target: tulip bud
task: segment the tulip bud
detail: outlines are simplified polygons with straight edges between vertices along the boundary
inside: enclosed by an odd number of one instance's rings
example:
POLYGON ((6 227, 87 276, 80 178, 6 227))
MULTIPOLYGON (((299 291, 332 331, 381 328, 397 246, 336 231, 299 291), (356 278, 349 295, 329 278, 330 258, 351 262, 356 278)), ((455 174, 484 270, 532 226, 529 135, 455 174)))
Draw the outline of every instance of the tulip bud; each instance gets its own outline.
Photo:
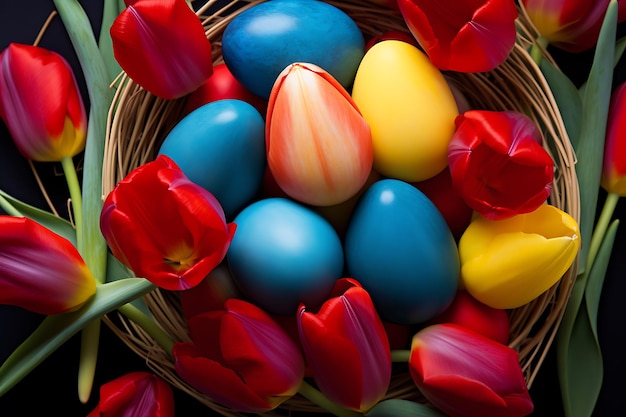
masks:
POLYGON ((95 294, 96 287, 94 278, 77 250, 71 242, 32 220, 26 218, 3 215, 0 219, 0 303, 18 306, 33 312, 46 315, 64 313, 78 309, 95 294))
POLYGON ((300 338, 307 362, 310 366, 315 381, 322 393, 341 406, 358 411, 368 410, 383 398, 389 386, 391 375, 391 363, 389 341, 382 322, 377 313, 369 295, 356 280, 342 277, 336 284, 329 300, 325 302, 317 313, 308 312, 302 303, 297 315, 300 338))
POLYGON ((314 64, 296 63, 284 68, 274 85, 269 99, 266 128, 266 142, 268 165, 277 184, 291 197, 304 203, 320 206, 334 205, 346 201, 361 189, 369 177, 373 162, 373 148, 370 129, 350 96, 341 85, 324 70, 314 64))
POLYGON ((75 77, 69 64, 61 55, 40 47, 11 43, 0 55, 0 117, 4 120, 19 151, 27 159, 44 162, 57 162, 66 157, 72 157, 84 149, 86 137, 87 121, 85 109, 75 77))
POLYGON ((191 318, 189 322, 190 333, 193 343, 176 343, 173 350, 176 371, 186 382, 215 401, 231 409, 243 412, 258 413, 273 409, 297 393, 304 375, 304 362, 300 351, 294 342, 270 316, 255 305, 239 299, 229 299, 224 304, 224 309, 199 314, 191 318))
MULTIPOLYGON (((594 47, 598 40, 601 26, 610 0, 522 0, 521 2, 530 20, 542 37, 548 40, 551 45, 571 53, 579 53, 594 47)), ((619 22, 623 21, 626 10, 624 2, 620 1, 619 22)))
POLYGON ((502 220, 491 220, 478 216, 468 227, 459 242, 459 252, 461 263, 461 283, 468 292, 479 301, 494 308, 505 309, 517 308, 533 300, 554 285, 572 264, 578 253, 580 246, 580 240, 578 224, 571 216, 556 207, 545 204, 530 213, 518 215, 502 220))
POLYGON ((554 163, 547 151, 541 146, 542 136, 534 122, 522 113, 511 111, 495 111, 473 110, 458 116, 455 121, 457 128, 448 148, 448 160, 453 183, 455 187, 469 206, 483 216, 492 219, 502 219, 514 215, 532 211, 545 202, 552 190, 554 163))
POLYGON ((137 276, 146 278, 156 285, 168 290, 183 290, 193 287, 199 283, 223 260, 234 234, 236 226, 232 223, 227 224, 223 210, 214 196, 202 187, 190 181, 173 161, 165 155, 159 155, 156 160, 141 166, 133 171, 117 185, 105 200, 100 221, 101 230, 114 256, 133 271, 137 276))
POLYGON ((521 417, 530 414, 534 407, 525 382, 516 351, 491 339, 457 325, 451 324, 437 324, 420 330, 413 338, 409 363, 409 369, 413 380, 429 402, 451 417, 521 417))
POLYGON ((606 137, 605 143, 603 168, 601 180, 601 185, 605 190, 622 196, 626 196, 626 109, 626 82, 622 82, 613 93, 610 104, 608 117, 606 137))
POLYGON ((398 5, 408 27, 427 54, 434 65, 440 69, 462 72, 479 72, 490 71, 505 61, 514 46, 516 38, 516 30, 515 21, 518 15, 514 0, 459 0, 446 2, 427 0, 398 0, 398 5))
POLYGON ((175 413, 174 404, 174 395, 171 386, 162 378, 147 372, 131 372, 102 385, 100 389, 100 399, 96 408, 86 417, 123 417, 130 416, 153 417, 174 417, 175 413))
POLYGON ((154 95, 166 99, 179 98, 197 89, 213 72, 211 45, 206 36, 201 21, 184 0, 137 0, 126 2, 129 6, 117 16, 110 29, 113 50, 115 58, 123 69, 133 81, 154 95))

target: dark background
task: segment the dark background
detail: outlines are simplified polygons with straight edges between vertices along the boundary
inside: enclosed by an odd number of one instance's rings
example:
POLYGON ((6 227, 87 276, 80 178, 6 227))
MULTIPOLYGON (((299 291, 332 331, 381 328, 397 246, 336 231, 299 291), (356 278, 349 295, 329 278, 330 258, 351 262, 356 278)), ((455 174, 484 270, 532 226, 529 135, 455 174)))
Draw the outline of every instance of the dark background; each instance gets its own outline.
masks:
MULTIPOLYGON (((134 354, 103 325, 99 358, 93 396, 87 404, 81 404, 77 398, 76 377, 78 369, 79 338, 75 337, 55 352, 0 400, 0 417, 15 417, 57 413, 68 417, 85 416, 96 406, 99 386, 127 372, 139 370, 149 370, 142 359, 134 354)), ((626 369, 626 357, 623 353, 623 340, 626 335, 626 310, 623 306, 626 292, 626 232, 623 225, 619 229, 612 259, 603 289, 599 314, 599 334, 605 362, 605 379, 594 417, 612 416, 623 407, 626 369)), ((32 0, 20 1, 0 0, 0 51, 11 42, 32 44, 45 20, 54 8, 52 0, 32 0)), ((46 207, 28 164, 17 152, 2 121, 0 121, 0 188, 17 198, 39 207, 46 207)), ((558 417, 563 416, 553 349, 551 350, 531 389, 536 409, 532 416, 558 417)), ((0 305, 0 363, 27 337, 42 318, 14 307, 0 305)), ((79 65, 59 17, 56 16, 39 46, 56 51, 66 57, 73 67, 81 88, 85 89, 79 65)), ((56 164, 37 164, 37 169, 62 216, 67 214, 65 181, 60 174, 61 168, 56 164)), ((593 52, 573 55, 552 51, 566 73, 579 84, 586 78, 593 52)), ((186 395, 176 392, 176 408, 178 416, 212 416, 211 411, 186 395)), ((100 27, 102 0, 80 0, 90 18, 97 34, 100 27)), ((613 84, 626 80, 624 64, 619 63, 613 84)), ((620 200, 615 217, 626 219, 626 204, 620 200)))

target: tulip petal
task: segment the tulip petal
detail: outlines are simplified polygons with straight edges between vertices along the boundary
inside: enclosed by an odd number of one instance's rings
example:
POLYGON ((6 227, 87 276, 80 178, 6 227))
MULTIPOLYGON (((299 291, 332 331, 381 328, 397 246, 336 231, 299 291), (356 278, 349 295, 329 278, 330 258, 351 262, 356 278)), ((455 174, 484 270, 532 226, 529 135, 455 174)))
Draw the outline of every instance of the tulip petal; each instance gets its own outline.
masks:
POLYGON ((426 0, 398 0, 398 5, 408 27, 436 67, 441 69, 463 72, 482 72, 492 70, 503 62, 508 56, 514 45, 516 37, 515 19, 517 18, 517 11, 514 2, 507 0, 467 0, 451 2, 437 2, 426 0))
POLYGON ((368 179, 373 163, 373 148, 370 130, 350 96, 341 85, 324 70, 312 64, 296 63, 286 68, 279 76, 272 90, 268 106, 266 132, 266 148, 269 168, 278 185, 292 198, 310 204, 324 206, 338 204, 347 200, 358 192, 368 179))
POLYGON ((213 195, 188 179, 170 158, 161 154, 156 160, 135 170, 119 183, 106 199, 101 216, 101 229, 114 255, 137 275, 144 277, 164 288, 172 290, 189 288, 198 284, 224 257, 235 231, 235 224, 226 224, 223 210, 213 195), (156 207, 154 201, 160 201, 156 207))
POLYGON ((69 64, 61 55, 40 47, 11 43, 0 55, 0 117, 4 120, 19 151, 26 158, 37 161, 59 161, 67 156, 74 156, 85 148, 87 116, 75 77, 69 64))
POLYGON ((174 347, 173 353, 175 358, 175 365, 177 373, 189 384, 214 400, 232 409, 247 412, 260 412, 272 409, 272 405, 268 404, 262 397, 249 388, 236 372, 221 365, 217 362, 204 357, 192 343, 177 343, 174 347))
POLYGON ((314 379, 322 392, 334 401, 345 407, 361 411, 369 409, 382 399, 389 385, 391 374, 389 341, 369 295, 354 279, 339 279, 332 292, 337 295, 325 302, 317 314, 307 312, 302 304, 297 315, 300 338, 307 360, 312 370, 314 379))
POLYGON ((544 292, 557 282, 571 265, 578 254, 580 246, 580 238, 576 221, 566 213, 553 206, 545 204, 530 213, 496 221, 480 218, 474 220, 463 235, 459 243, 459 251, 461 262, 461 281, 470 294, 480 301, 492 307, 501 309, 516 308, 529 302, 544 292))
POLYGON ((601 182, 602 187, 609 192, 615 193, 621 196, 626 196, 626 113, 625 109, 626 101, 626 81, 617 86, 612 95, 609 108, 606 137, 604 152, 603 168, 601 182))
POLYGON ((413 339, 409 361, 409 367, 412 378, 426 398, 435 406, 451 417, 499 416, 522 417, 532 413, 533 407, 519 362, 517 352, 506 346, 455 324, 439 324, 427 327, 419 331, 413 339))
POLYGON ((166 99, 178 98, 195 90, 212 74, 211 44, 206 37, 200 20, 184 0, 163 0, 159 1, 137 1, 130 4, 115 20, 110 30, 115 58, 131 79, 156 96, 166 99))
POLYGON ((521 113, 510 111, 499 112, 495 111, 472 110, 458 116, 456 120, 457 129, 448 147, 448 158, 453 184, 467 204, 483 216, 493 219, 503 219, 513 215, 532 211, 545 202, 551 193, 554 174, 554 161, 541 145, 542 139, 541 134, 533 121, 521 113))
POLYGON ((271 410, 296 393, 304 375, 304 363, 298 347, 274 320, 265 312, 251 303, 237 299, 227 299, 224 304, 224 309, 201 313, 191 318, 189 322, 190 333, 194 344, 177 344, 174 350, 178 372, 185 380, 210 397, 223 404, 240 411, 257 412, 271 410), (202 368, 205 373, 202 377, 197 368, 202 368))
MULTIPOLYGON (((565 51, 572 53, 578 53, 590 49, 597 43, 602 22, 610 0, 596 0, 592 1, 584 0, 555 1, 537 0, 521 0, 529 18, 542 37, 546 38, 551 44, 565 51)), ((622 13, 619 21, 623 20, 622 13)), ((623 8, 621 1, 619 8, 623 8)))
POLYGON ((100 389, 100 399, 96 408, 87 417, 112 416, 131 416, 140 415, 144 417, 174 417, 174 396, 171 386, 164 380, 152 374, 145 372, 131 372, 102 385, 100 389))
POLYGON ((15 305, 40 314, 58 314, 76 310, 95 294, 95 280, 79 253, 71 242, 29 219, 9 216, 0 216, 0 299, 0 303, 15 305))

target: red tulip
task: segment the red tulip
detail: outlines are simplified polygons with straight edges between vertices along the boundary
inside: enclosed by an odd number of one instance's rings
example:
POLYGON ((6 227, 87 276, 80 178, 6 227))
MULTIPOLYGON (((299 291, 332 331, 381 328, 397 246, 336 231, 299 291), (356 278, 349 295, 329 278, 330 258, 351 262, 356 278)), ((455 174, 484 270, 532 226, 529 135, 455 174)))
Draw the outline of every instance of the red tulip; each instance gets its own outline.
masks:
POLYGON ((18 306, 36 313, 48 315, 69 312, 79 308, 94 295, 96 287, 94 278, 77 250, 71 242, 28 218, 1 215, 0 220, 0 303, 18 306))
POLYGON ((52 162, 60 161, 65 157, 72 157, 84 149, 86 136, 87 120, 85 109, 75 77, 69 64, 61 55, 40 47, 12 43, 0 53, 0 117, 4 120, 19 151, 24 157, 35 161, 52 162))
POLYGON ((184 111, 184 114, 188 114, 195 109, 207 103, 222 99, 236 99, 244 101, 252 105, 263 115, 265 115, 267 106, 267 100, 257 96, 245 88, 232 74, 225 64, 221 63, 213 67, 213 74, 197 89, 191 93, 187 99, 184 111))
POLYGON ((441 69, 462 72, 482 72, 491 70, 504 62, 513 48, 516 38, 515 21, 517 17, 517 10, 514 0, 451 0, 447 1, 417 0, 398 0, 398 5, 408 27, 436 67, 441 69))
POLYGON ((376 311, 369 295, 355 279, 343 278, 338 280, 331 294, 332 298, 325 302, 317 313, 307 311, 305 306, 301 304, 298 313, 298 328, 306 359, 312 371, 314 379, 320 390, 330 399, 343 407, 360 411, 368 410, 383 398, 389 386, 391 375, 391 364, 389 340, 385 332, 385 328, 376 311))
POLYGON ((516 351, 477 333, 454 324, 436 324, 423 329, 414 336, 409 361, 409 370, 414 381, 427 400, 450 417, 523 417, 533 412, 533 404, 528 392, 516 351))
POLYGON ((453 323, 474 331, 503 344, 508 343, 510 332, 510 324, 507 312, 503 309, 497 309, 484 304, 473 297, 466 290, 460 290, 457 293, 451 305, 442 313, 430 321, 431 324, 442 323, 453 323))
POLYGON ((294 342, 276 322, 266 313, 255 305, 239 299, 229 299, 224 304, 224 309, 199 314, 190 319, 189 324, 190 333, 193 343, 176 343, 173 350, 176 371, 186 382, 215 401, 231 409, 243 412, 258 413, 274 409, 297 392, 304 376, 304 362, 300 351, 294 342))
POLYGON ((545 149, 541 146, 542 136, 534 122, 521 113, 510 111, 499 112, 495 111, 472 110, 458 116, 455 121, 457 128, 449 145, 448 158, 453 184, 468 205, 486 218, 497 220, 533 211, 546 201, 551 192, 553 176, 553 161, 545 149))
POLYGON ((175 413, 173 391, 170 385, 164 380, 157 376, 147 372, 131 372, 102 385, 100 389, 100 399, 98 405, 87 417, 126 417, 130 416, 153 417, 174 417, 175 413))
MULTIPOLYGON (((548 40, 551 45, 572 53, 579 53, 594 47, 598 40, 602 22, 610 0, 521 0, 530 20, 537 29, 541 36, 548 40)), ((618 21, 623 21, 626 16, 626 1, 618 1, 619 8, 618 21)))
POLYGON ((201 21, 184 0, 140 0, 130 1, 126 0, 128 7, 120 13, 111 26, 110 31, 115 59, 133 81, 156 96, 166 99, 172 99, 184 96, 198 88, 213 73, 211 45, 206 36, 201 21))
POLYGON ((266 143, 268 166, 276 182, 289 196, 303 203, 320 206, 339 204, 354 196, 363 186, 369 177, 373 162, 373 147, 370 128, 346 90, 322 68, 308 63, 294 63, 282 71, 272 89, 268 105, 266 129, 266 143))
POLYGON ((601 184, 604 189, 608 191, 622 196, 626 196, 626 91, 626 82, 621 82, 613 92, 610 104, 604 152, 603 172, 602 173, 601 184))
POLYGON ((183 290, 193 287, 199 283, 223 260, 235 231, 236 226, 232 223, 227 224, 223 210, 214 196, 202 187, 190 181, 176 164, 167 156, 161 155, 155 160, 137 168, 118 184, 105 200, 100 222, 101 230, 115 257, 132 270, 138 276, 146 278, 156 285, 168 290, 183 290))

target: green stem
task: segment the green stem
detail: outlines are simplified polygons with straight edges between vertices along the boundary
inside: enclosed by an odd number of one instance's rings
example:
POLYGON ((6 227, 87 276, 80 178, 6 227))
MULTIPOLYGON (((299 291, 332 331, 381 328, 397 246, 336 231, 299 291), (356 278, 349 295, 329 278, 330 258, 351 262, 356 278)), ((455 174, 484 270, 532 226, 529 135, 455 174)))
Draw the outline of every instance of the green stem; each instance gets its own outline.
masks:
MULTIPOLYGON (((99 228, 99 219, 102 206, 102 171, 108 110, 112 101, 113 93, 109 87, 110 82, 107 69, 97 44, 89 18, 79 2, 75 0, 53 0, 60 17, 63 22, 78 58, 86 81, 90 104, 87 135, 84 156, 84 168, 82 176, 82 206, 81 231, 77 248, 98 283, 103 283, 106 279, 107 246, 99 228)), ((92 385, 98 348, 99 334, 91 332, 82 332, 83 341, 79 366, 85 370, 79 372, 78 390, 81 400, 88 399, 91 393, 85 390, 92 385)))
POLYGON ((536 43, 532 45, 529 53, 532 58, 537 65, 541 65, 540 64, 543 58, 543 51, 548 45, 548 41, 545 37, 540 37, 536 39, 536 43))
POLYGON ((410 350, 392 350, 391 353, 391 361, 397 363, 404 363, 408 362, 410 355, 410 350))
POLYGON ((119 307, 118 311, 137 324, 152 337, 161 348, 172 358, 172 351, 174 344, 174 342, 168 334, 151 319, 139 309, 130 303, 128 303, 119 307))
POLYGON ((83 404, 88 402, 93 386, 93 382, 96 368, 101 320, 98 318, 90 322, 82 329, 81 334, 80 365, 78 371, 78 391, 79 399, 83 404))
POLYGON ((1 208, 9 215, 19 217, 23 216, 23 214, 12 205, 4 196, 0 195, 0 208, 1 208))
POLYGON ((79 249, 83 247, 83 241, 82 226, 83 222, 82 217, 82 195, 80 185, 74 163, 72 157, 66 156, 61 161, 62 166, 66 179, 70 195, 74 222, 76 228, 77 246, 79 249))
POLYGON ((609 192, 606 198, 601 212, 593 232, 590 243, 587 259, 587 266, 586 271, 590 270, 594 262, 607 230, 620 197, 619 195, 613 192, 609 192))
POLYGON ((338 417, 363 417, 363 414, 343 408, 339 406, 330 400, 323 394, 305 381, 303 381, 299 390, 299 394, 315 404, 316 404, 338 417))

